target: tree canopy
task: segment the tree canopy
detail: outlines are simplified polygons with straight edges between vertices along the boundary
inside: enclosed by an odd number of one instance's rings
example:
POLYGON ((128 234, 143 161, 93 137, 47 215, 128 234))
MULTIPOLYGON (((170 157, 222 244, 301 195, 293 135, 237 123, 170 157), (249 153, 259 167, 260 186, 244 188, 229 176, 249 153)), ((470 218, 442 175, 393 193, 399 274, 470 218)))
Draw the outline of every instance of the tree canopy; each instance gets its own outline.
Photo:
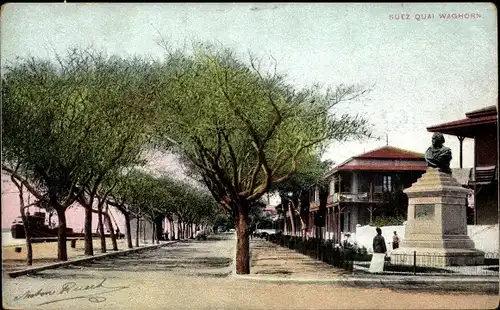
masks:
POLYGON ((168 144, 174 142, 178 151, 184 154, 200 172, 209 188, 217 199, 228 209, 235 208, 230 202, 243 200, 256 201, 274 185, 289 179, 297 170, 298 162, 322 151, 328 142, 365 137, 370 133, 365 119, 333 110, 335 105, 346 100, 353 100, 367 91, 362 88, 342 85, 334 89, 323 90, 317 86, 297 90, 286 81, 286 76, 278 73, 274 70, 264 71, 257 59, 251 58, 249 64, 239 60, 232 51, 212 45, 202 44, 194 47, 192 53, 170 53, 161 68, 167 82, 162 97, 164 124, 169 124, 160 129, 161 138, 168 144))

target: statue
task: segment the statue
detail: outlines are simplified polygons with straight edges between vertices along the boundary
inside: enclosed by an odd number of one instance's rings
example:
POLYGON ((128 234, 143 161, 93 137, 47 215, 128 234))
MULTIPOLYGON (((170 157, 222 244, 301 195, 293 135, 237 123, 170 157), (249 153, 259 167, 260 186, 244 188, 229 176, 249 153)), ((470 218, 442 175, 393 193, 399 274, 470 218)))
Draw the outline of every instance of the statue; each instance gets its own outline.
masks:
POLYGON ((440 133, 434 133, 432 137, 432 146, 428 148, 425 154, 425 159, 429 167, 438 168, 439 171, 451 174, 450 163, 452 158, 451 149, 443 145, 445 141, 444 136, 440 133))

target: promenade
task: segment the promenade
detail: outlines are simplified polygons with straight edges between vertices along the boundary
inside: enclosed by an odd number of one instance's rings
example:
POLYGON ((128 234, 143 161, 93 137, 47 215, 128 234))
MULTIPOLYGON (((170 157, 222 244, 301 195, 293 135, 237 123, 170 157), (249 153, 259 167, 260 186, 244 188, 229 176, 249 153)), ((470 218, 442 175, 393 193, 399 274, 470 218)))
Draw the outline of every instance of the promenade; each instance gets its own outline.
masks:
POLYGON ((314 259, 310 257, 281 246, 272 243, 259 238, 251 239, 251 276, 255 278, 269 279, 271 277, 275 279, 300 280, 331 280, 346 279, 350 273, 344 270, 330 266, 327 264, 314 259))
POLYGON ((343 271, 305 257, 288 249, 283 249, 263 240, 255 239, 251 241, 252 261, 252 274, 243 276, 234 274, 235 234, 211 235, 207 241, 185 240, 146 251, 91 261, 62 268, 44 270, 34 274, 14 278, 4 277, 3 290, 3 303, 11 308, 32 309, 244 309, 438 309, 484 309, 495 308, 498 304, 498 296, 475 293, 464 293, 408 291, 373 286, 363 287, 347 287, 338 281, 350 281, 350 276, 343 271))
MULTIPOLYGON (((21 270, 27 268, 26 259, 27 248, 25 243, 20 243, 22 244, 2 245, 2 267, 3 272, 8 272, 21 270), (15 252, 16 247, 21 247, 21 252, 15 252)), ((40 267, 57 262, 57 242, 44 242, 40 243, 32 243, 33 253, 33 263, 32 267, 40 267)), ((67 252, 69 260, 87 257, 84 253, 84 240, 77 240, 75 248, 71 248, 71 242, 67 241, 67 252)), ((101 243, 100 239, 94 238, 93 240, 94 254, 97 255, 101 254, 101 243)), ((117 239, 118 250, 127 250, 127 244, 125 239, 117 239)), ((112 247, 112 243, 110 238, 106 238, 106 248, 108 253, 113 252, 112 247)), ((151 241, 145 244, 144 240, 140 240, 139 246, 142 247, 152 245, 151 241)))

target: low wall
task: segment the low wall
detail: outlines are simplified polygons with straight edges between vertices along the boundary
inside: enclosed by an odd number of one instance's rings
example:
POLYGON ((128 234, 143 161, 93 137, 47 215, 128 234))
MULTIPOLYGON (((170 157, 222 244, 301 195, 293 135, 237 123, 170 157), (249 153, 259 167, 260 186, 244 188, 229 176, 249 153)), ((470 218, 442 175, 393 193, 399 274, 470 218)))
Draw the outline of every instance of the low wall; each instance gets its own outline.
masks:
MULTIPOLYGON (((475 248, 485 252, 499 252, 499 224, 495 225, 468 225, 468 236, 475 242, 475 248)), ((373 252, 372 241, 373 243, 373 238, 376 234, 375 226, 368 226, 370 225, 360 226, 359 223, 356 227, 356 232, 351 235, 350 239, 352 242, 356 241, 360 247, 365 246, 370 254, 373 252)), ((382 235, 386 239, 388 253, 392 252, 392 240, 393 232, 396 231, 401 241, 404 239, 405 233, 405 225, 401 225, 399 226, 386 226, 380 227, 382 230, 382 235)))
MULTIPOLYGON (((356 233, 352 235, 351 240, 357 242, 360 247, 365 246, 369 253, 373 253, 373 239, 376 234, 376 227, 368 225, 362 226, 358 224, 356 227, 356 233)), ((392 237, 395 230, 400 239, 400 243, 404 237, 405 229, 405 225, 400 226, 384 226, 380 227, 382 231, 382 235, 385 239, 388 253, 392 250, 392 237)))
POLYGON ((468 225, 467 228, 468 232, 468 236, 474 241, 475 248, 485 252, 499 252, 499 224, 494 225, 468 225))

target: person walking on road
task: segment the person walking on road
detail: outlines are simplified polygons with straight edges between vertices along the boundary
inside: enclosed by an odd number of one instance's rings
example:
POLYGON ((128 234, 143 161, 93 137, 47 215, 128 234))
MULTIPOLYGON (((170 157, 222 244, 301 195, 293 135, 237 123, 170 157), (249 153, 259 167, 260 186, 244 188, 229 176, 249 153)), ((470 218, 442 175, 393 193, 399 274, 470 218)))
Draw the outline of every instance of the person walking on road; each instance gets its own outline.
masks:
POLYGON ((383 236, 382 237, 382 232, 380 228, 378 227, 376 228, 377 234, 373 240, 373 249, 374 253, 386 253, 387 251, 386 245, 385 244, 385 240, 383 236))

